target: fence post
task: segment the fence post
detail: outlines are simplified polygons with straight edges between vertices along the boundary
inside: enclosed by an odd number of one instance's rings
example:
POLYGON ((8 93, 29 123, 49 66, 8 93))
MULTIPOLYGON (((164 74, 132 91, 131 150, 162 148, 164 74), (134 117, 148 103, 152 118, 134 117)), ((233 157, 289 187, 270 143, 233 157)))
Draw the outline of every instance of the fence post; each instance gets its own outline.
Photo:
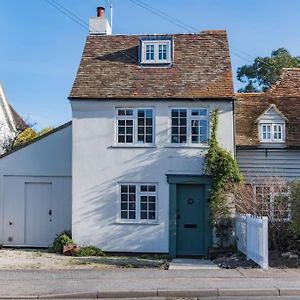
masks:
POLYGON ((251 218, 250 214, 246 214, 246 257, 248 261, 250 259, 249 255, 250 251, 250 244, 252 243, 251 238, 251 223, 250 225, 251 218))
POLYGON ((263 223, 262 225, 263 231, 263 242, 264 240, 263 247, 263 265, 263 269, 268 269, 269 265, 269 261, 268 244, 268 219, 267 217, 263 217, 262 219, 263 223))

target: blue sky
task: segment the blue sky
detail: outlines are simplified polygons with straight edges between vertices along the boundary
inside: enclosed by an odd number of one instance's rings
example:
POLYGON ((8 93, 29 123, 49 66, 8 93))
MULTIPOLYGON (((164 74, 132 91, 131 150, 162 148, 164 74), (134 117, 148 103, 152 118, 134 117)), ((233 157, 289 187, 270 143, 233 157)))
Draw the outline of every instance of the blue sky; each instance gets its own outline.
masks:
MULTIPOLYGON (((37 123, 37 127, 56 126, 71 119, 71 110, 67 98, 77 71, 88 30, 81 27, 59 12, 42 0, 1 0, 0 8, 0 78, 10 102, 23 117, 37 123)), ((227 29, 229 37, 234 75, 238 66, 249 63, 258 55, 263 56, 269 55, 271 51, 280 47, 285 47, 294 55, 300 55, 300 41, 299 36, 300 20, 299 16, 300 6, 300 0, 184 0, 142 0, 152 6, 200 30, 208 29, 227 29)), ((153 33, 178 33, 187 31, 135 5, 128 0, 112 0, 114 7, 114 34, 153 33)), ((88 21, 89 17, 94 16, 96 7, 108 4, 103 0, 56 0, 84 20, 88 21)), ((237 88, 238 83, 234 81, 237 88)))

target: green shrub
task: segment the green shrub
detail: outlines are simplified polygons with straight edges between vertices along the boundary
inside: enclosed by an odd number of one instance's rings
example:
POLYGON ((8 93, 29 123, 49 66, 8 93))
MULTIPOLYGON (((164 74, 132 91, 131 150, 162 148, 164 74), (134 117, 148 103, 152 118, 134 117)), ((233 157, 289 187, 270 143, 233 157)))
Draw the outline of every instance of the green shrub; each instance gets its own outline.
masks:
POLYGON ((75 256, 80 257, 97 256, 105 256, 105 253, 100 249, 94 246, 85 246, 87 247, 82 247, 78 250, 75 252, 75 256))
POLYGON ((211 216, 211 223, 214 225, 219 222, 230 217, 230 211, 228 199, 228 194, 230 194, 231 190, 234 185, 243 181, 243 179, 236 161, 230 152, 222 148, 219 144, 217 139, 218 117, 219 111, 216 109, 211 112, 211 137, 209 141, 209 148, 206 155, 205 170, 206 174, 211 176, 213 180, 211 190, 211 195, 209 204, 211 216))
POLYGON ((48 251, 52 253, 58 253, 62 254, 63 252, 63 246, 71 244, 75 244, 74 243, 72 239, 71 232, 69 231, 65 231, 61 233, 56 235, 56 237, 53 243, 49 248, 48 251))

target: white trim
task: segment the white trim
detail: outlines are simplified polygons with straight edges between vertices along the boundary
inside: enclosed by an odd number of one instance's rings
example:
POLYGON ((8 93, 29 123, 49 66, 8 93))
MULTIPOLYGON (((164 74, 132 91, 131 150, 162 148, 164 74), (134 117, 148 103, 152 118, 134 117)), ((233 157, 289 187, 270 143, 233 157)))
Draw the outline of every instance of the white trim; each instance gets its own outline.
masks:
POLYGON ((156 147, 155 140, 156 142, 156 124, 155 119, 156 117, 155 112, 155 108, 153 107, 121 107, 117 106, 115 112, 115 130, 114 145, 110 146, 113 148, 151 148, 156 147), (152 143, 146 143, 138 142, 138 110, 151 110, 152 112, 152 143), (126 139, 124 143, 119 143, 118 140, 118 120, 133 120, 133 141, 132 143, 128 143, 127 144, 126 139), (123 109, 126 110, 126 109, 133 110, 133 115, 131 116, 120 116, 118 115, 118 111, 123 109))
POLYGON ((208 107, 182 107, 171 106, 169 107, 168 136, 168 144, 166 147, 178 148, 182 147, 195 148, 207 148, 208 146, 208 141, 210 137, 210 111, 208 107), (174 110, 175 109, 182 110, 186 110, 187 114, 187 142, 185 143, 172 143, 172 110, 174 110), (205 143, 192 143, 191 121, 192 119, 203 120, 207 120, 207 142, 205 143), (192 110, 200 110, 204 108, 207 112, 207 116, 203 117, 199 116, 192 116, 191 114, 192 110))
POLYGON ((171 40, 167 40, 161 39, 163 40, 141 40, 141 63, 144 64, 170 64, 172 61, 172 52, 171 54, 172 49, 171 44, 171 40), (151 45, 155 46, 154 47, 154 59, 152 60, 147 60, 146 57, 146 47, 151 45), (159 46, 162 45, 166 45, 166 52, 167 58, 165 59, 159 59, 159 46))
POLYGON ((159 219, 158 212, 159 214, 158 195, 158 190, 159 186, 157 182, 123 182, 118 182, 117 185, 117 190, 116 194, 117 198, 117 204, 116 223, 121 224, 143 224, 147 225, 148 224, 152 225, 159 224, 159 219), (122 219, 121 216, 121 185, 135 185, 136 189, 136 207, 135 211, 136 215, 136 219, 122 219), (155 216, 156 218, 152 220, 146 219, 141 219, 140 216, 140 197, 142 194, 153 195, 155 196, 155 216), (143 185, 151 185, 155 186, 156 191, 154 192, 140 192, 140 187, 143 185))
POLYGON ((273 123, 275 122, 271 122, 265 121, 267 122, 260 122, 258 125, 259 134, 259 138, 261 143, 284 143, 285 141, 285 128, 286 130, 285 122, 279 122, 273 123), (263 127, 265 126, 270 126, 271 128, 270 135, 270 139, 264 139, 263 136, 263 127), (275 139, 274 136, 274 127, 276 126, 280 126, 281 128, 281 139, 275 139))

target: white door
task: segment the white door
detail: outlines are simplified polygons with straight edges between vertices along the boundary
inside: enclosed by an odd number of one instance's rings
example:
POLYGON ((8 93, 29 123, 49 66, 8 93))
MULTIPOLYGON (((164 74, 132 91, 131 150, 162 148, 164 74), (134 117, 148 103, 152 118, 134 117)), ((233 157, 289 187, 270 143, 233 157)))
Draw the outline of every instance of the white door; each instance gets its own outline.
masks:
POLYGON ((46 246, 50 245, 53 241, 53 229, 52 222, 53 214, 52 191, 52 183, 48 183, 38 182, 40 183, 25 182, 25 244, 28 245, 42 246, 46 246))

